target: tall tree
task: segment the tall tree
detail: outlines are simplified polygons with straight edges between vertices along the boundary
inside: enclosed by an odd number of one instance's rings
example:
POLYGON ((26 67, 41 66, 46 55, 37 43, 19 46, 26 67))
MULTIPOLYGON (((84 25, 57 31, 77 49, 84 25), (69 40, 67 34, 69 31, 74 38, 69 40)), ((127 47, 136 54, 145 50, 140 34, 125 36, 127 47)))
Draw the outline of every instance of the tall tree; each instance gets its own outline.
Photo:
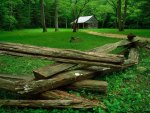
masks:
POLYGON ((59 4, 59 0, 55 0, 55 31, 56 33, 59 29, 58 22, 58 12, 59 4))
POLYGON ((117 3, 117 15, 118 23, 118 27, 119 31, 124 31, 124 29, 126 21, 127 12, 128 0, 124 0, 124 8, 123 6, 124 10, 123 13, 121 9, 122 9, 122 0, 118 0, 117 3))
POLYGON ((63 27, 68 28, 68 27, 70 24, 68 26, 68 23, 70 23, 71 19, 72 21, 71 17, 72 17, 71 13, 72 15, 71 11, 70 2, 65 0, 60 0, 59 5, 59 18, 62 18, 60 19, 64 21, 60 21, 63 22, 63 27))
POLYGON ((127 12, 128 0, 125 0, 124 2, 125 6, 124 4, 124 10, 123 21, 123 25, 122 28, 123 26, 122 30, 124 30, 126 21, 127 12))
POLYGON ((142 8, 140 18, 142 23, 142 27, 146 28, 150 28, 150 10, 149 12, 150 8, 150 0, 139 0, 137 1, 142 3, 139 5, 139 7, 141 10, 142 8))
POLYGON ((75 21, 73 23, 73 32, 76 32, 77 31, 77 27, 78 19, 84 10, 86 6, 90 1, 91 0, 86 0, 82 1, 78 0, 70 0, 70 1, 72 8, 72 14, 75 21))
POLYGON ((41 21, 43 29, 43 32, 47 32, 47 30, 45 22, 45 18, 44 5, 44 0, 40 0, 40 4, 41 16, 41 21))
POLYGON ((122 24, 122 16, 121 7, 122 5, 121 0, 118 0, 117 3, 117 15, 118 23, 118 27, 119 31, 122 31, 123 30, 122 27, 123 29, 122 24))
POLYGON ((107 0, 108 4, 112 6, 114 12, 115 18, 115 27, 118 28, 118 22, 117 19, 118 21, 117 16, 118 14, 116 13, 118 12, 117 9, 117 4, 116 0, 107 0))

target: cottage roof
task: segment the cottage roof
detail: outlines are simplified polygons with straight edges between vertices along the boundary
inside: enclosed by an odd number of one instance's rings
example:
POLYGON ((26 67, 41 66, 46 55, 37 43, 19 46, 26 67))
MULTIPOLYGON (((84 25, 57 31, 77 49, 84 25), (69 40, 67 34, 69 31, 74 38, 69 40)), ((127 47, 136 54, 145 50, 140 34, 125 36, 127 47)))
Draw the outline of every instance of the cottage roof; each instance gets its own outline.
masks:
MULTIPOLYGON (((78 23, 84 23, 91 19, 93 16, 82 16, 78 18, 78 23)), ((76 21, 76 20, 75 19, 75 21, 76 21)))

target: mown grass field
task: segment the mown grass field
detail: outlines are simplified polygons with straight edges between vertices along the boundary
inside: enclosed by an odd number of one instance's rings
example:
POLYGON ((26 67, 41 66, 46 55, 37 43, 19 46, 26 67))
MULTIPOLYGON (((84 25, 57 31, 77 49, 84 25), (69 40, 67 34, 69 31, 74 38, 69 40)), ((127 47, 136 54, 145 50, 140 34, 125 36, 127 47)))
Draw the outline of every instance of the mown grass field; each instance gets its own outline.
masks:
MULTIPOLYGON (((109 85, 107 94, 99 94, 99 93, 82 90, 78 92, 72 91, 68 91, 79 95, 83 95, 89 98, 95 98, 99 99, 107 106, 107 110, 102 110, 100 107, 91 109, 78 109, 80 110, 74 109, 37 109, 25 108, 21 109, 17 108, 8 108, 0 107, 0 112, 3 113, 80 113, 78 112, 85 113, 118 113, 127 112, 131 113, 136 112, 134 113, 150 112, 150 82, 149 84, 150 78, 150 55, 149 57, 150 52, 144 50, 144 49, 140 48, 140 62, 138 65, 128 68, 127 70, 113 73, 104 77, 97 76, 95 79, 102 80, 106 80, 109 85)), ((99 46, 103 45, 107 43, 111 43, 121 40, 119 39, 102 37, 90 35, 82 32, 73 33, 69 30, 62 29, 58 32, 56 34, 53 29, 48 29, 49 32, 45 33, 41 33, 41 29, 31 29, 29 30, 19 30, 11 32, 7 32, 1 31, 0 34, 0 41, 4 41, 20 43, 42 46, 58 48, 76 49, 81 50, 88 50, 93 48, 99 46), (70 43, 69 41, 71 36, 80 37, 81 41, 77 43, 70 43)), ((32 70, 48 64, 53 63, 51 61, 31 58, 23 57, 17 57, 2 55, 0 55, 0 73, 4 73, 13 74, 17 76, 33 76, 32 70)), ((10 94, 6 94, 6 92, 1 90, 0 95, 1 99, 10 98, 17 98, 10 94)))
POLYGON ((123 34, 127 35, 131 33, 135 34, 137 36, 145 37, 146 38, 150 38, 150 29, 125 29, 124 31, 120 32, 119 33, 118 29, 89 29, 89 30, 98 32, 103 33, 108 33, 119 34, 123 34))
POLYGON ((61 29, 59 33, 54 32, 54 29, 48 29, 48 32, 43 34, 41 29, 31 29, 29 30, 19 30, 11 32, 0 32, 0 41, 4 41, 20 43, 29 44, 40 46, 43 46, 55 48, 68 48, 82 50, 87 50, 95 47, 100 46, 106 43, 109 43, 114 42, 120 40, 118 39, 113 39, 102 37, 95 36, 86 34, 87 33, 80 33, 82 32, 73 33, 70 29, 64 30, 66 29, 61 29), (69 43, 70 39, 72 36, 74 37, 78 37, 82 40, 78 43, 69 43))

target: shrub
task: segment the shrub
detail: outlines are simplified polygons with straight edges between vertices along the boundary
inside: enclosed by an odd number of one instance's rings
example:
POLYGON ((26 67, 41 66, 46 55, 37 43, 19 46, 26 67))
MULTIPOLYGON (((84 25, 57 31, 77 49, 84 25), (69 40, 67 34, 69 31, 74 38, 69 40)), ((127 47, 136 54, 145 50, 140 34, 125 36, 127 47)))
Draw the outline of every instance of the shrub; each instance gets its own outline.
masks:
POLYGON ((14 29, 16 27, 17 21, 14 16, 5 15, 4 18, 3 25, 3 29, 6 30, 10 31, 14 29))

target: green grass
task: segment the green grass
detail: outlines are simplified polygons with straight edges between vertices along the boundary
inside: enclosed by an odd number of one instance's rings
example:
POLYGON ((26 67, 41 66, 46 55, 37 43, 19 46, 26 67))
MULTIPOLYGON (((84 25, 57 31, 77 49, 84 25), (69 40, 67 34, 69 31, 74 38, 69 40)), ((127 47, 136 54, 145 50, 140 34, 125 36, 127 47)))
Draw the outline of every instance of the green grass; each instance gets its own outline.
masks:
MULTIPOLYGON (((18 108, 0 107, 0 112, 3 113, 51 113, 80 113, 78 112, 85 113, 134 113, 141 113, 150 111, 150 82, 149 84, 150 78, 150 61, 149 52, 148 52, 140 48, 140 63, 137 65, 127 69, 128 70, 113 73, 108 75, 104 77, 97 76, 95 79, 101 80, 105 80, 109 83, 107 95, 83 90, 81 90, 78 92, 72 91, 68 91, 79 95, 83 95, 88 98, 96 98, 101 100, 107 107, 106 111, 102 110, 100 107, 91 109, 78 109, 80 110, 74 109, 39 109, 24 108, 22 109, 18 108)), ((42 33, 40 29, 31 29, 29 30, 22 30, 10 32, 0 32, 0 41, 5 41, 21 43, 30 44, 41 46, 64 48, 72 49, 85 50, 91 49, 97 46, 103 45, 107 43, 112 43, 118 41, 119 39, 108 38, 90 35, 85 33, 77 32, 79 33, 73 33, 69 30, 62 29, 60 32, 56 33, 50 28, 48 33, 42 33), (70 36, 75 36, 80 37, 83 41, 76 43, 69 43, 70 36)), ((17 76, 25 75, 28 76, 33 76, 32 70, 51 63, 53 62, 45 60, 23 57, 17 57, 4 55, 0 55, 0 73, 6 73, 13 74, 17 76)), ((9 96, 6 92, 1 90, 0 93, 0 97, 4 99, 5 98, 15 98, 9 94, 9 96)), ((119 51, 118 48, 114 53, 119 51)))
POLYGON ((79 32, 75 33, 71 32, 71 30, 67 29, 68 30, 62 29, 61 28, 60 32, 55 33, 53 29, 48 29, 49 32, 45 33, 43 33, 41 29, 31 29, 29 30, 19 30, 11 32, 0 32, 0 41, 16 42, 17 43, 30 44, 34 45, 50 47, 55 48, 67 48, 81 50, 86 50, 90 49, 94 47, 100 46, 106 43, 109 43, 118 41, 120 39, 114 39, 103 37, 95 36, 86 34, 86 33, 79 32), (69 41, 72 36, 74 37, 78 37, 82 40, 80 42, 76 43, 69 43, 69 41))
POLYGON ((118 29, 89 29, 89 30, 98 32, 103 33, 108 33, 119 34, 123 34, 128 35, 126 34, 132 33, 136 35, 136 36, 147 37, 145 38, 150 38, 150 29, 125 29, 124 31, 120 32, 119 33, 118 29))

